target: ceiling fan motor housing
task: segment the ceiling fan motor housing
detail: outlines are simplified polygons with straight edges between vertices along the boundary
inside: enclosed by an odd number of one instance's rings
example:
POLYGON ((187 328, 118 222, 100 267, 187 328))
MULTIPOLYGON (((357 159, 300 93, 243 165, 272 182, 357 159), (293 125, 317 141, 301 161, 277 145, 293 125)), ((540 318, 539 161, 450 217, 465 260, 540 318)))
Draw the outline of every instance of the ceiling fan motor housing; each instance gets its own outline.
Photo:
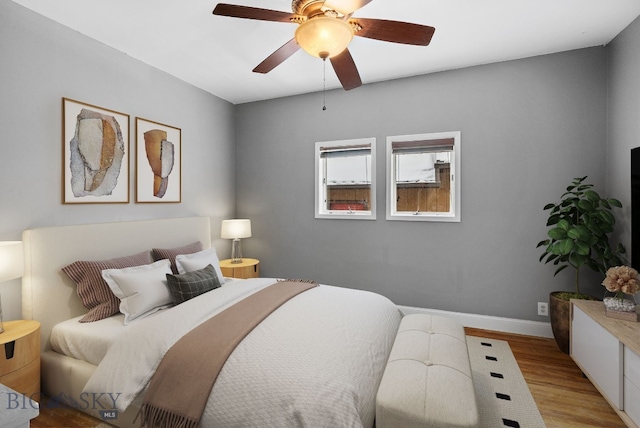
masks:
POLYGON ((292 9, 294 13, 305 16, 309 17, 317 13, 321 13, 321 9, 325 1, 323 0, 292 0, 292 9))

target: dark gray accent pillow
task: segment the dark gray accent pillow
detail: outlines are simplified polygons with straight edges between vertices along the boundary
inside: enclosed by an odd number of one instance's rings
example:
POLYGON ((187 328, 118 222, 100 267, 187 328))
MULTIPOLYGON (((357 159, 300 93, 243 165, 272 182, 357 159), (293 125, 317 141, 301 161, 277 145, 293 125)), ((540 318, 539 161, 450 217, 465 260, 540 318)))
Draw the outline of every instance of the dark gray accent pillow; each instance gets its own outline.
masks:
POLYGON ((179 304, 197 296, 221 286, 219 279, 213 266, 211 264, 202 269, 182 274, 166 274, 168 287, 176 303, 179 304))
POLYGON ((177 269, 175 259, 177 255, 186 254, 190 254, 198 252, 202 250, 202 246, 201 242, 197 241, 190 244, 179 247, 173 248, 161 249, 163 248, 154 248, 150 251, 153 258, 153 261, 157 261, 165 259, 169 260, 171 265, 171 269, 174 274, 178 274, 179 273, 177 269))

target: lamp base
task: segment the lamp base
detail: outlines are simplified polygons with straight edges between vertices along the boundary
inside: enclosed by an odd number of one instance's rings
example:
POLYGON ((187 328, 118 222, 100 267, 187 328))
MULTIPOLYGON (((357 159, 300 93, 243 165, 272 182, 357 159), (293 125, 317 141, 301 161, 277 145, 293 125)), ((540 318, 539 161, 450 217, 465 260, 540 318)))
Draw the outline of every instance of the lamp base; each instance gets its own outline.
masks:
POLYGON ((235 238, 232 242, 231 261, 232 264, 235 264, 242 263, 242 256, 240 239, 239 238, 235 238))

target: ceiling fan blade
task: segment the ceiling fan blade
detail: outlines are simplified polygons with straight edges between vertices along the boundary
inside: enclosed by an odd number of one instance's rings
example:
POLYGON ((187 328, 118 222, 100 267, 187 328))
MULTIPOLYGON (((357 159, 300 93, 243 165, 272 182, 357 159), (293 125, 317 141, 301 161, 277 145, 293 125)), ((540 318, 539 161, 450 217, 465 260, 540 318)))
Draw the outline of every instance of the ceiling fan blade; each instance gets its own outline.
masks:
POLYGON ((253 72, 265 74, 271 71, 277 66, 283 62, 300 49, 300 47, 297 43, 295 39, 291 39, 290 41, 286 43, 278 49, 268 57, 252 70, 253 72))
POLYGON ((425 46, 429 44, 435 31, 434 27, 411 23, 396 21, 378 19, 360 18, 353 18, 349 22, 356 23, 362 27, 359 31, 355 32, 356 36, 397 43, 425 46))
POLYGON ((279 22, 291 22, 292 17, 297 16, 291 13, 273 10, 221 3, 218 3, 213 11, 213 14, 223 16, 250 19, 279 22))
POLYGON ((349 15, 371 2, 373 0, 326 0, 322 8, 334 10, 344 15, 349 15))
POLYGON ((348 49, 345 49, 343 52, 336 56, 330 58, 330 60, 335 72, 343 87, 347 91, 363 85, 358 71, 354 61, 348 49))

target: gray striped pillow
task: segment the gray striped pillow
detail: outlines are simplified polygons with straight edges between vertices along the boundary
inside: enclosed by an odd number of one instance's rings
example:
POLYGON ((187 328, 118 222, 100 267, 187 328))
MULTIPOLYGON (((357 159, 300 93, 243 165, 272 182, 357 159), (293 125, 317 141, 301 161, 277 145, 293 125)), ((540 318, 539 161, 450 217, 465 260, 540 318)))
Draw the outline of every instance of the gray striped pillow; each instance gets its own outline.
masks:
POLYGON ((108 260, 96 261, 77 261, 62 268, 62 270, 69 278, 75 282, 77 286, 76 291, 83 304, 89 311, 80 320, 80 322, 91 322, 101 320, 119 312, 120 301, 113 293, 102 277, 102 270, 109 269, 117 269, 148 264, 152 263, 150 252, 146 251, 138 254, 108 260))
POLYGON ((202 269, 178 275, 170 274, 166 274, 167 281, 169 289, 177 304, 182 303, 192 298, 221 286, 218 276, 213 266, 210 264, 202 269))

